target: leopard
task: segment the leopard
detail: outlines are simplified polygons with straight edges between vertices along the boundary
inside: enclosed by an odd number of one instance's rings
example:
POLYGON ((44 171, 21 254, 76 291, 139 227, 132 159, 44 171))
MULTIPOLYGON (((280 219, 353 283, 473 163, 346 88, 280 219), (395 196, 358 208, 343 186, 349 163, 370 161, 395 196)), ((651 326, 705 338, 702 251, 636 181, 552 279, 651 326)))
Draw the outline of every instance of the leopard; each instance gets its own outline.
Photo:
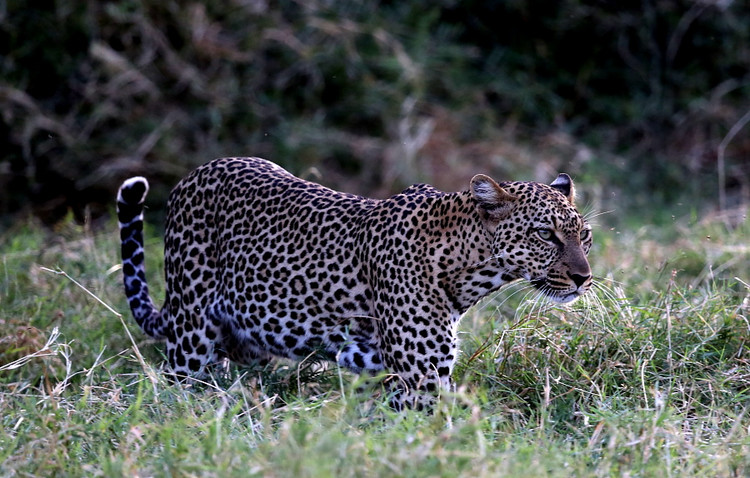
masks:
POLYGON ((561 304, 572 302, 592 288, 592 272, 587 258, 592 244, 592 227, 576 208, 574 180, 562 172, 549 184, 527 181, 497 182, 485 174, 474 175, 465 191, 447 193, 427 184, 416 184, 386 199, 374 199, 337 191, 295 176, 273 162, 258 158, 236 157, 215 159, 193 170, 176 185, 168 197, 164 241, 165 301, 160 309, 153 303, 146 278, 143 231, 145 202, 150 183, 141 175, 124 180, 116 196, 125 294, 134 319, 146 335, 165 342, 169 373, 184 378, 203 376, 216 363, 256 364, 277 357, 299 361, 314 355, 357 373, 393 377, 392 402, 395 408, 430 407, 441 394, 454 388, 452 373, 459 355, 458 324, 472 306, 509 283, 527 281, 544 299, 561 304))

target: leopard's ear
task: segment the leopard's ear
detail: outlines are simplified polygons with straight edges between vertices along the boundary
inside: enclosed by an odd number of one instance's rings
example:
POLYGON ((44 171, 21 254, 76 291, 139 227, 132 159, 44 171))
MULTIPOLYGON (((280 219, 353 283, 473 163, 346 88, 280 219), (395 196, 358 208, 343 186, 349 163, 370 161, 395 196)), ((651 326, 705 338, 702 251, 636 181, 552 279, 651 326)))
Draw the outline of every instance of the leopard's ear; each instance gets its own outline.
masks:
POLYGON ((549 185, 558 190, 566 196, 571 205, 575 205, 575 187, 573 182, 571 178, 568 174, 564 173, 560 173, 556 179, 549 185))
POLYGON ((473 177, 470 184, 471 197, 476 201, 478 214, 484 223, 494 227, 501 220, 509 216, 516 204, 517 197, 507 192, 491 178, 485 175, 480 174, 473 177))

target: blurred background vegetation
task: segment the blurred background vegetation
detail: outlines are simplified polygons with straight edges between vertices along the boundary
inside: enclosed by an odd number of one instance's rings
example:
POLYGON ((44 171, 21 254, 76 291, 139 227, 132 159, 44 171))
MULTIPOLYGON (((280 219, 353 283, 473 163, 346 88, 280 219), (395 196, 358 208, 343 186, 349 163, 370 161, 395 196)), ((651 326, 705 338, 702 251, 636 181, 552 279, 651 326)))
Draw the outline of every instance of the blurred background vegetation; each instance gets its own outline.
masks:
POLYGON ((750 192, 750 3, 730 0, 646 0, 639 2, 564 0, 557 2, 470 0, 347 1, 331 0, 231 0, 216 2, 159 0, 65 1, 8 0, 0 4, 0 213, 2 229, 31 213, 50 225, 73 212, 78 220, 107 218, 120 180, 139 173, 152 180, 151 206, 164 205, 169 189, 189 170, 215 157, 238 155, 264 156, 300 175, 349 192, 384 197, 414 182, 429 182, 445 190, 461 190, 473 174, 484 171, 499 179, 552 180, 558 171, 568 171, 583 186, 584 202, 592 209, 618 211, 600 220, 610 224, 636 212, 640 221, 661 222, 677 215, 722 214, 729 221, 742 221, 750 192))

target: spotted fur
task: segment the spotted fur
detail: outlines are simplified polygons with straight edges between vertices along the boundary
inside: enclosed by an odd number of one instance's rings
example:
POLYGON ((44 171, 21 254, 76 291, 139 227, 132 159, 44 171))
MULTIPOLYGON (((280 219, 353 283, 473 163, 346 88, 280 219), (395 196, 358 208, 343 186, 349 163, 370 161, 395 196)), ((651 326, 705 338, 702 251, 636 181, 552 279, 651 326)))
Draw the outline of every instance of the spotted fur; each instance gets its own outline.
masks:
POLYGON ((483 174, 473 178, 467 191, 447 194, 427 185, 415 185, 386 200, 375 200, 338 192, 296 177, 274 164, 258 158, 225 158, 212 161, 192 172, 175 187, 169 198, 165 242, 166 301, 159 311, 149 297, 143 262, 143 206, 149 183, 142 177, 131 178, 121 185, 117 203, 121 234, 125 291, 135 319, 147 335, 166 339, 169 365, 177 375, 200 375, 208 364, 226 357, 241 364, 276 356, 301 359, 317 351, 348 369, 373 373, 386 369, 399 377, 397 404, 431 402, 432 393, 451 386, 450 375, 458 353, 457 328, 460 317, 481 298, 512 281, 525 278, 552 300, 566 303, 588 291, 592 280, 586 256, 591 244, 590 227, 575 208, 573 182, 563 173, 550 185, 528 182, 504 182, 499 184, 483 174))

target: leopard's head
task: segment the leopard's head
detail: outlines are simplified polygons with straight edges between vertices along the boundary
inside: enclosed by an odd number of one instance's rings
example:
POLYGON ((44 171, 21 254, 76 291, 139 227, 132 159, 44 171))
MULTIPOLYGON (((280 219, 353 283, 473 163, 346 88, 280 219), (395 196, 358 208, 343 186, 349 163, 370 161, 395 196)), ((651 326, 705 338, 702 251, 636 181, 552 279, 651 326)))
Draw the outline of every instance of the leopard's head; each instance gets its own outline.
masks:
POLYGON ((471 182, 471 192, 482 224, 492 238, 493 256, 497 262, 506 280, 525 279, 553 301, 561 303, 572 301, 588 291, 592 283, 592 274, 587 258, 592 242, 591 227, 575 207, 575 190, 573 182, 569 176, 563 172, 549 185, 532 182, 504 182, 499 184, 485 175, 476 175, 471 182))

